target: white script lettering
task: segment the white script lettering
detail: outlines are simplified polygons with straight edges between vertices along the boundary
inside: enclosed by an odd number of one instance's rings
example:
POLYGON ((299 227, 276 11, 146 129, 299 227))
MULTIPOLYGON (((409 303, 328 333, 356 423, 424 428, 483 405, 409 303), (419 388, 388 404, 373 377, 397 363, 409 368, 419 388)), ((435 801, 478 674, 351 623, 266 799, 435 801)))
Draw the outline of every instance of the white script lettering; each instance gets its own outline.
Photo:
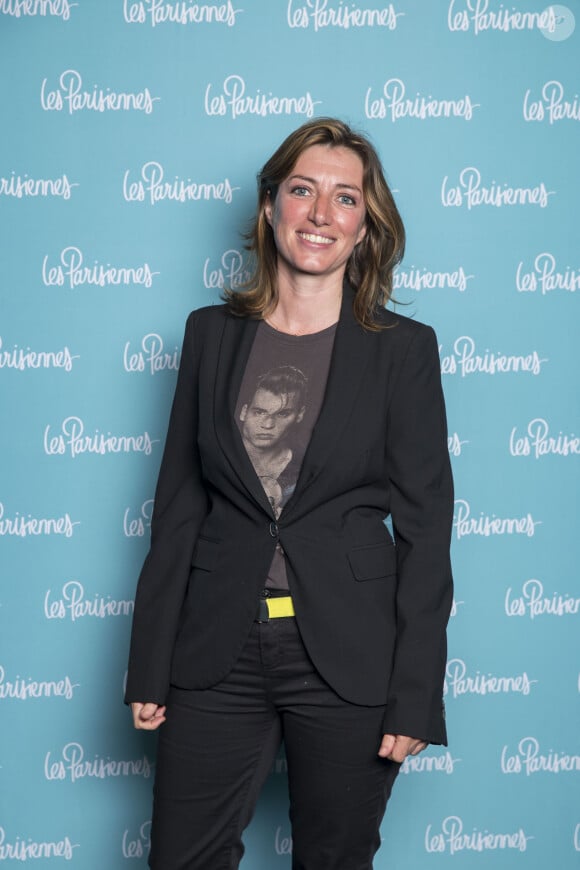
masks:
POLYGON ((43 444, 45 453, 49 455, 64 455, 68 453, 73 459, 84 453, 103 455, 114 453, 142 453, 147 456, 151 455, 154 445, 159 443, 159 439, 152 439, 147 431, 138 435, 113 435, 109 432, 105 434, 97 429, 93 434, 85 434, 84 422, 78 417, 72 416, 67 418, 62 422, 60 432, 52 434, 50 424, 45 427, 43 444))
POLYGON ((523 535, 530 537, 534 536, 536 527, 542 521, 535 521, 530 513, 521 517, 511 518, 501 518, 492 513, 491 517, 481 512, 478 518, 470 517, 470 504, 465 500, 458 498, 455 502, 455 511, 453 521, 453 526, 458 540, 469 535, 488 537, 498 535, 511 534, 523 535))
POLYGON ((2 14, 18 18, 27 16, 58 17, 65 21, 70 20, 71 9, 79 5, 78 3, 67 0, 0 0, 0 14, 2 14))
POLYGON ((548 207, 549 197, 555 195, 555 191, 549 191, 543 181, 532 187, 511 187, 506 182, 499 184, 494 180, 487 186, 483 186, 481 172, 475 167, 470 166, 463 169, 459 175, 458 183, 454 185, 449 185, 449 175, 444 177, 441 188, 441 202, 444 207, 461 207, 466 204, 468 210, 482 206, 490 206, 494 207, 536 205, 542 208, 548 207))
POLYGON ((458 612, 459 607, 466 603, 462 600, 457 600, 453 598, 450 614, 450 618, 456 617, 458 612))
POLYGON ((493 353, 486 348, 483 354, 476 353, 476 347, 474 339, 469 336, 461 336, 454 341, 452 354, 442 355, 443 344, 439 346, 441 361, 441 373, 453 375, 459 372, 462 377, 477 373, 492 375, 507 373, 530 373, 534 375, 540 375, 542 364, 547 362, 548 358, 541 358, 538 352, 534 350, 524 355, 505 355, 499 352, 493 353))
POLYGON ((154 278, 161 273, 152 270, 147 262, 136 267, 116 267, 107 262, 106 266, 94 260, 92 265, 85 265, 83 253, 78 247, 68 246, 61 251, 58 265, 50 265, 48 254, 44 257, 42 267, 42 279, 45 286, 67 286, 72 289, 84 285, 98 286, 141 285, 147 288, 152 286, 154 278))
POLYGON ((516 427, 512 428, 509 441, 509 448, 511 456, 532 456, 536 459, 549 455, 571 456, 580 454, 580 438, 572 434, 564 434, 560 431, 557 436, 550 435, 549 424, 544 418, 535 418, 528 423, 525 435, 519 436, 516 427))
POLYGON ((123 529, 125 537, 143 537, 148 529, 150 529, 154 503, 154 499, 147 499, 142 505, 138 517, 132 517, 130 507, 125 510, 123 522, 123 529))
POLYGON ((248 282, 251 277, 251 272, 246 266, 243 255, 238 249, 229 249, 222 254, 220 262, 220 266, 216 269, 211 268, 210 258, 205 259, 203 273, 203 280, 205 288, 220 289, 226 287, 230 289, 238 288, 248 282))
POLYGON ((282 833, 282 829, 279 825, 276 830, 274 847, 277 855, 288 855, 292 854, 292 840, 290 836, 284 836, 282 833))
POLYGON ((346 29, 361 27, 382 27, 392 31, 396 29, 399 20, 405 13, 396 11, 394 4, 390 3, 386 6, 375 8, 361 9, 353 1, 347 5, 340 0, 338 4, 333 6, 328 0, 309 0, 299 3, 294 0, 288 0, 287 11, 287 23, 290 28, 300 28, 307 29, 312 25, 315 32, 328 27, 335 27, 346 29))
POLYGON ((108 111, 140 111, 150 115, 153 111, 155 102, 159 101, 160 97, 153 97, 147 87, 139 92, 114 92, 108 87, 104 89, 94 84, 91 92, 83 89, 82 75, 77 70, 69 69, 60 74, 58 87, 53 90, 49 90, 46 77, 42 82, 40 96, 41 107, 45 111, 61 111, 65 108, 71 116, 76 112, 86 110, 102 113, 108 111))
POLYGON ((223 24, 232 28, 236 23, 236 18, 243 10, 234 8, 231 0, 227 0, 223 3, 207 4, 196 3, 191 0, 176 0, 172 3, 164 0, 123 0, 123 13, 125 22, 131 24, 144 24, 148 22, 154 27, 168 22, 182 25, 195 24, 223 24))
POLYGON ((532 620, 540 616, 545 615, 560 617, 568 615, 575 615, 580 613, 580 597, 574 597, 566 593, 562 594, 556 593, 545 595, 543 583, 539 579, 532 578, 523 583, 521 594, 512 596, 512 587, 507 588, 504 606, 506 615, 510 617, 515 616, 519 617, 528 616, 532 620))
POLYGON ((413 265, 407 268, 400 267, 395 270, 393 277, 393 289, 398 290, 402 288, 418 291, 426 289, 455 289, 463 293, 467 288, 468 281, 474 278, 474 274, 467 274, 463 266, 459 266, 455 271, 432 271, 425 268, 417 268, 413 265))
POLYGON ((20 199, 27 197, 60 197, 64 200, 70 200, 72 189, 80 184, 70 182, 66 174, 53 179, 35 179, 26 174, 17 176, 13 170, 10 177, 0 177, 0 196, 8 196, 20 199))
POLYGON ((150 841, 151 821, 146 821, 140 827, 137 836, 132 837, 128 829, 125 830, 122 840, 122 853, 125 858, 140 858, 147 855, 150 849, 150 841))
POLYGON ((126 202, 144 202, 147 198, 152 206, 163 200, 182 202, 206 200, 216 200, 231 204, 234 192, 241 188, 232 186, 228 178, 218 183, 200 183, 194 182, 189 178, 185 180, 175 176, 174 181, 164 181, 165 175, 163 166, 157 162, 151 161, 142 166, 139 180, 135 181, 130 181, 130 170, 126 170, 123 179, 123 196, 126 202))
POLYGON ((110 595, 104 597, 97 593, 93 594, 93 599, 85 598, 85 590, 82 584, 76 580, 65 582, 62 588, 60 598, 51 599, 51 589, 47 590, 44 602, 44 617, 49 620, 56 619, 64 620, 68 617, 73 622, 85 617, 102 619, 112 616, 129 616, 133 613, 134 605, 133 600, 122 600, 112 599, 110 595))
POLYGON ((240 75, 230 75, 224 80, 220 92, 214 93, 212 84, 207 84, 204 101, 204 110, 208 116, 224 116, 229 114, 233 120, 247 114, 263 117, 275 115, 302 115, 308 118, 313 118, 315 105, 320 105, 322 101, 315 101, 309 91, 299 96, 274 96, 271 92, 265 93, 258 89, 254 95, 247 95, 245 81, 240 75))
POLYGON ((29 346, 24 349, 15 344, 12 350, 4 349, 2 339, 0 335, 0 368, 13 369, 20 371, 24 371, 32 369, 48 368, 63 369, 68 373, 72 370, 74 360, 80 359, 80 355, 73 355, 67 346, 57 351, 33 351, 29 346))
POLYGON ((12 842, 8 842, 4 828, 0 827, 0 861, 9 860, 24 862, 32 859, 53 858, 62 858, 68 861, 73 860, 73 850, 79 847, 78 844, 73 844, 68 835, 57 841, 42 841, 34 840, 30 837, 25 837, 16 836, 12 842))
POLYGON ((566 99, 564 87, 560 81, 552 80, 545 83, 542 89, 540 98, 535 100, 531 98, 531 89, 527 90, 524 96, 523 109, 524 120, 528 122, 541 122, 546 120, 552 125, 563 120, 580 121, 580 101, 577 93, 572 100, 566 99))
POLYGON ((460 439, 458 433, 454 432, 448 438, 448 449, 451 456, 457 457, 461 455, 462 451, 462 446, 469 443, 469 441, 460 439))
POLYGON ((515 755, 509 755, 508 751, 509 747, 504 745, 501 755, 501 771, 505 774, 518 774, 524 771, 527 777, 539 772, 547 772, 557 774, 564 772, 580 771, 580 755, 573 755, 551 750, 546 754, 540 753, 540 745, 538 740, 533 737, 529 736, 520 740, 515 755))
POLYGON ((146 779, 150 777, 153 765, 145 754, 142 759, 132 760, 114 760, 109 757, 103 758, 97 755, 91 760, 85 758, 84 749, 80 743, 72 742, 64 745, 60 757, 53 761, 51 752, 46 753, 44 765, 44 774, 46 779, 50 781, 56 780, 61 781, 69 779, 73 783, 86 777, 101 779, 112 777, 141 776, 146 779))
POLYGON ((14 536, 19 537, 61 535, 68 538, 73 536, 75 526, 80 525, 80 521, 73 521, 68 513, 56 518, 37 518, 29 514, 23 515, 18 512, 12 517, 4 517, 4 505, 0 501, 0 536, 14 536))
POLYGON ((523 828, 511 833, 492 833, 487 830, 481 831, 475 828, 469 833, 465 833, 462 819, 457 816, 447 816, 441 824, 440 832, 434 833, 432 824, 428 825, 425 832, 425 850, 429 853, 442 853, 447 852, 451 855, 464 851, 480 852, 510 849, 525 852, 527 848, 527 843, 532 837, 526 835, 523 828))
POLYGON ((524 263, 520 260, 516 274, 516 287, 518 292, 536 292, 539 287, 542 296, 556 290, 563 290, 573 293, 580 289, 580 268, 573 269, 568 267, 563 271, 556 271, 556 259, 550 252, 544 252, 537 255, 534 261, 533 271, 524 271, 524 263))
POLYGON ((0 665, 0 700, 9 699, 27 700, 31 698, 47 698, 54 697, 72 700, 74 693, 74 689, 80 687, 79 683, 73 683, 68 675, 58 680, 44 681, 33 680, 31 677, 23 678, 18 675, 12 680, 7 680, 4 667, 0 665))
POLYGON ((384 83, 381 95, 377 97, 373 96, 372 88, 368 87, 365 98, 365 116, 370 119, 388 119, 393 123, 404 118, 410 118, 420 120, 426 120, 436 118, 460 118, 466 121, 472 120, 474 111, 481 104, 474 103, 468 94, 457 99, 437 99, 430 95, 426 97, 418 93, 412 98, 407 97, 405 84, 400 78, 391 78, 384 83))
POLYGON ((180 363, 180 350, 176 345, 172 352, 167 352, 164 347, 163 339, 157 333, 149 333, 142 338, 140 351, 132 352, 130 342, 125 343, 123 358, 124 369, 128 372, 141 372, 148 371, 149 374, 153 375, 161 371, 177 371, 180 363))
POLYGON ((531 687, 539 681, 530 679, 526 672, 513 676, 495 676, 491 674, 484 675, 477 671, 473 675, 468 674, 466 662, 459 658, 455 658, 448 661, 446 669, 446 676, 444 682, 444 694, 451 692, 452 697, 456 698, 466 694, 481 695, 518 693, 524 695, 530 695, 531 687))
POLYGON ((450 0, 447 18, 448 27, 451 32, 467 32, 471 31, 477 36, 481 33, 488 31, 507 33, 512 31, 535 30, 545 30, 551 33, 555 33, 557 20, 555 10, 550 6, 541 12, 527 12, 504 8, 503 3, 494 11, 489 11, 490 0, 450 0))
POLYGON ((450 775, 454 772, 455 765, 459 763, 461 759, 453 757, 449 751, 447 751, 436 756, 428 755, 422 753, 416 756, 407 756, 400 767, 401 774, 441 772, 450 775))

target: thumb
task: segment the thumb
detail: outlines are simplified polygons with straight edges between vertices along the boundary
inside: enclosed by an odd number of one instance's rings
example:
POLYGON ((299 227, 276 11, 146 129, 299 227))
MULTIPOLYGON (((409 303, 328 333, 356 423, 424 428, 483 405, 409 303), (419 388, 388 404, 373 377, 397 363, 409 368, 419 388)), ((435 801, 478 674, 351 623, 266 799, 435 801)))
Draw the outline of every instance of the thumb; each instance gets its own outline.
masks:
POLYGON ((158 705, 154 703, 145 703, 138 708, 136 712, 140 720, 150 720, 155 714, 158 708, 158 705))

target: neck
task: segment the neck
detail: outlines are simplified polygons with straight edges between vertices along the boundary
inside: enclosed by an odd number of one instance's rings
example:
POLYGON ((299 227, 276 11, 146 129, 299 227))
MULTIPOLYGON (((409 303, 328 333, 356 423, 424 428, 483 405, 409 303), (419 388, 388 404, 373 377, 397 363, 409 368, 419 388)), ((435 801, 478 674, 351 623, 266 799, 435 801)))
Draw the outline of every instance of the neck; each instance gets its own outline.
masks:
MULTIPOLYGON (((323 330, 335 324, 339 320, 342 297, 342 275, 336 280, 328 281, 323 284, 319 280, 287 281, 279 274, 278 303, 266 321, 277 330, 296 335, 312 334, 323 330)), ((317 276, 305 276, 305 278, 314 278, 317 276)))

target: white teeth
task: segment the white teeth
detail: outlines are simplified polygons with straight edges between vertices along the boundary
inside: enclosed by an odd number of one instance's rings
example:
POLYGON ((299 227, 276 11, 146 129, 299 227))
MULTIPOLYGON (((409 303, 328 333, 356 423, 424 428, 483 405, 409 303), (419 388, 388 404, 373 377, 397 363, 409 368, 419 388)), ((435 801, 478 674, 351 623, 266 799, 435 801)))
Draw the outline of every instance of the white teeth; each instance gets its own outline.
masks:
POLYGON ((326 237, 302 232, 298 234, 304 239, 311 242, 321 244, 331 244, 333 241, 333 239, 326 237))

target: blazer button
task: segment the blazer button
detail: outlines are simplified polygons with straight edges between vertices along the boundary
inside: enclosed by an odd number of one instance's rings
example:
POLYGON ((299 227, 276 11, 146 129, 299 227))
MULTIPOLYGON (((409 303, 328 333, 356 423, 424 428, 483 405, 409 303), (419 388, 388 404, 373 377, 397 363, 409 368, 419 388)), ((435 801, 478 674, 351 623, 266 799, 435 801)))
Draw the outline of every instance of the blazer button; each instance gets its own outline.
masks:
POLYGON ((269 526, 269 530, 270 534, 273 538, 278 538, 279 536, 279 528, 277 523, 272 521, 269 526))

